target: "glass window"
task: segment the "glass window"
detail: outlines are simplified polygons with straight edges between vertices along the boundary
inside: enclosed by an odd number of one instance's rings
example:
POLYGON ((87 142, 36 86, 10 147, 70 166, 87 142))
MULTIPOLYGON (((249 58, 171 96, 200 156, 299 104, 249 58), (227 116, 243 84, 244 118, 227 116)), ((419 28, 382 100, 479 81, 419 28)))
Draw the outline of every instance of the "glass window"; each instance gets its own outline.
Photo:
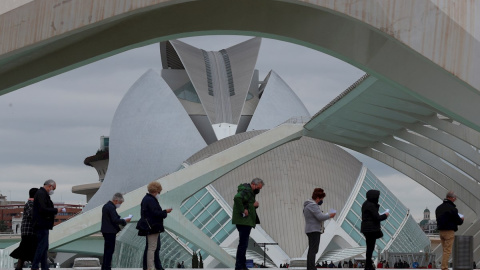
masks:
POLYGON ((355 224, 359 218, 351 211, 349 211, 346 218, 347 218, 348 222, 349 220, 351 224, 355 224))
POLYGON ((206 206, 213 200, 213 196, 209 193, 208 193, 199 201, 205 206, 206 206))
POLYGON ((210 213, 206 211, 205 211, 196 219, 202 224, 206 224, 211 217, 210 213))
POLYGON ((215 201, 206 209, 213 215, 215 215, 220 209, 221 211, 221 208, 218 202, 216 201, 215 201))
POLYGON ((352 205, 352 210, 359 215, 361 215, 362 211, 361 210, 361 206, 356 202, 355 201, 352 205))
POLYGON ((193 222, 194 224, 197 228, 201 228, 202 226, 202 224, 197 220, 196 220, 193 222))
POLYGON ((195 216, 197 216, 204 208, 201 204, 197 204, 197 206, 196 204, 190 212, 192 214, 195 216))
POLYGON ((350 225, 348 221, 344 221, 341 226, 347 234, 351 234, 350 233, 353 228, 352 225, 350 225))
MULTIPOLYGON (((190 199, 186 200, 186 201, 182 207, 183 209, 183 206, 186 210, 187 211, 195 204, 196 200, 195 198, 190 197, 190 199)), ((182 213, 184 213, 183 211, 182 213)))
POLYGON ((227 213, 223 210, 214 218, 221 224, 223 224, 230 219, 230 218, 227 213))
POLYGON ((218 230, 221 226, 215 219, 213 219, 207 224, 206 228, 213 233, 217 232, 218 230))
POLYGON ((206 192, 207 194, 207 192, 206 188, 204 188, 198 191, 198 192, 194 194, 194 196, 197 200, 201 198, 206 192))
POLYGON ((206 226, 205 228, 201 230, 209 237, 214 233, 210 232, 206 226))
POLYGON ((190 213, 188 213, 184 216, 189 220, 191 221, 196 217, 190 213))
POLYGON ((217 243, 221 243, 227 238, 229 234, 223 229, 221 230, 216 234, 214 238, 216 239, 217 243))
POLYGON ((230 235, 236 228, 236 226, 234 225, 230 222, 226 224, 223 229, 230 235))
POLYGON ((362 237, 356 230, 352 230, 349 235, 358 243, 361 241, 362 237))
POLYGON ((395 234, 395 230, 393 226, 388 222, 386 222, 384 226, 384 227, 390 235, 394 235, 395 234))

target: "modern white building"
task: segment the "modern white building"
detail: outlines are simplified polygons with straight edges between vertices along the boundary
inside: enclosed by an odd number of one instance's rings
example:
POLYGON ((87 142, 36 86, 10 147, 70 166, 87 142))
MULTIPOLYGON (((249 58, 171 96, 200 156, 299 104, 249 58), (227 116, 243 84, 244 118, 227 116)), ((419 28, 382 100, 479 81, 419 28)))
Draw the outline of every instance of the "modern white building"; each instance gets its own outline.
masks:
MULTIPOLYGON (((163 68, 161 75, 152 70, 145 73, 131 88, 120 103, 113 120, 110 137, 110 158, 107 173, 99 190, 88 203, 87 210, 103 204, 115 192, 128 192, 162 176, 182 169, 254 137, 286 121, 305 122, 309 119, 309 113, 290 87, 272 70, 264 80, 260 81, 255 66, 261 39, 255 38, 218 52, 208 52, 178 41, 165 42, 160 45, 163 68)), ((238 235, 231 221, 231 209, 238 185, 259 176, 267 183, 258 197, 260 204, 259 213, 261 225, 252 231, 247 257, 258 263, 263 263, 264 250, 257 244, 272 243, 265 252, 267 266, 277 266, 305 256, 308 248, 302 212, 303 202, 309 198, 315 186, 324 188, 327 196, 321 208, 325 211, 332 207, 338 211, 336 218, 327 224, 326 232, 322 237, 318 260, 338 261, 351 258, 363 258, 365 241, 360 231, 361 206, 369 189, 381 190, 381 210, 391 209, 391 217, 383 224, 384 238, 377 241, 378 252, 409 252, 428 251, 430 242, 409 214, 407 209, 374 175, 355 158, 334 144, 306 137, 300 139, 289 142, 259 156, 224 175, 183 202, 179 211, 202 232, 232 256, 236 253, 238 235)), ((192 251, 201 253, 206 267, 226 267, 200 247, 168 230, 162 236, 161 256, 164 267, 175 267, 177 262, 184 261, 189 267, 192 251)), ((145 237, 138 237, 134 224, 129 224, 118 236, 115 257, 116 267, 137 267, 141 264, 145 237)))

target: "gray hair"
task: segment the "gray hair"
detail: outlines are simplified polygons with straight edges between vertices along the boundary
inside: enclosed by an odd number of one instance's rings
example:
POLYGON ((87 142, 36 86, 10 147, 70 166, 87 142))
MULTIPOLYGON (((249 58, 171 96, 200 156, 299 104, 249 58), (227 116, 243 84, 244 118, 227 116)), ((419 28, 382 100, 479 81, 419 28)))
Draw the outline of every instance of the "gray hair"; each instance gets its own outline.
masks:
POLYGON ((124 200, 123 195, 120 193, 115 193, 113 196, 112 201, 117 200, 115 201, 123 202, 124 200))
POLYGON ((265 185, 263 180, 259 178, 254 178, 251 182, 251 184, 255 184, 256 185, 261 184, 263 186, 265 185))
POLYGON ((456 193, 455 195, 454 191, 448 191, 446 195, 447 198, 457 198, 456 193))
POLYGON ((48 181, 47 179, 44 183, 44 187, 45 186, 55 185, 56 183, 54 180, 50 179, 48 181))

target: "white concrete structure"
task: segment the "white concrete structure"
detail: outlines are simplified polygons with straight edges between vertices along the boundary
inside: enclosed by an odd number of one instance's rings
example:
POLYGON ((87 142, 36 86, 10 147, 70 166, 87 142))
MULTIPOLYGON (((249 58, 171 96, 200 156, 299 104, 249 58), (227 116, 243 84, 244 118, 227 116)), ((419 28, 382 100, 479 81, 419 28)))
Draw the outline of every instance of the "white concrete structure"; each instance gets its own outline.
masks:
MULTIPOLYGON (((458 234, 473 235, 475 260, 480 259, 480 235, 478 231, 480 224, 480 152, 480 133, 463 125, 448 117, 416 97, 398 90, 394 87, 374 77, 366 75, 358 81, 318 113, 305 126, 307 136, 329 141, 357 151, 380 161, 398 170, 422 185, 440 198, 444 198, 448 190, 455 190, 459 199, 456 203, 461 212, 465 214, 467 222, 459 228, 458 234)), ((441 258, 441 248, 437 248, 437 259, 441 258)))
MULTIPOLYGON (((389 87, 396 102, 408 101, 409 105, 401 108, 393 108, 388 98, 382 99, 375 110, 370 111, 374 116, 363 113, 362 119, 349 119, 352 126, 340 128, 342 136, 331 136, 338 130, 335 124, 328 124, 330 134, 322 133, 324 119, 328 120, 331 110, 325 110, 305 128, 312 137, 329 137, 333 141, 371 156, 403 172, 442 198, 445 189, 455 189, 472 211, 467 213, 467 217, 476 220, 471 226, 462 228, 462 233, 475 235, 476 259, 480 258, 479 213, 477 164, 473 156, 465 163, 463 157, 478 155, 480 123, 480 76, 476 75, 480 67, 480 2, 472 0, 462 1, 347 0, 299 1, 250 0, 233 2, 220 0, 208 1, 154 0, 98 1, 33 1, 7 12, 3 11, 18 6, 7 0, 1 4, 0 27, 0 93, 2 94, 65 71, 131 48, 171 38, 203 34, 244 34, 273 37, 303 45, 331 54, 364 70, 389 87), (363 119, 367 119, 367 134, 364 126, 357 130, 349 130, 363 119), (434 126, 443 132, 429 131, 421 126, 434 126), (389 106, 389 119, 384 119, 382 111, 389 106), (414 131, 416 138, 406 133, 403 129, 414 131), (392 112, 399 109, 405 110, 399 115, 392 112), (153 25, 168 25, 173 27, 150 27, 153 25), (422 108, 435 114, 421 113, 422 108), (179 15, 188 20, 178 20, 179 15)), ((335 105, 341 107, 344 100, 335 105)))

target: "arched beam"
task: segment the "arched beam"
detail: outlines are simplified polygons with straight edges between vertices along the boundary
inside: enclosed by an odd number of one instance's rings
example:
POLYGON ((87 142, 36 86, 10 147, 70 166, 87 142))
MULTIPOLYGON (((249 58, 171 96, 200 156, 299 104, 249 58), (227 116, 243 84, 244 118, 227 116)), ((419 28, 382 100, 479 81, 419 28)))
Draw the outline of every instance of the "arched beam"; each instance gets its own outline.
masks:
MULTIPOLYGON (((291 42, 330 54, 362 69, 402 91, 407 92, 451 118, 480 131, 480 119, 475 116, 480 114, 480 82, 473 70, 480 69, 479 61, 472 61, 480 51, 480 43, 475 34, 474 28, 455 17, 457 5, 448 6, 432 1, 425 2, 394 0, 387 3, 383 1, 325 1, 296 1, 255 0, 233 1, 214 0, 208 1, 153 0, 135 1, 63 1, 34 1, 0 16, 0 40, 5 42, 0 43, 0 95, 35 82, 129 49, 164 40, 195 35, 218 34, 236 34, 262 36, 291 42), (439 41, 430 38, 432 30, 436 32, 449 47, 423 46, 425 41, 432 45, 439 41), (412 29, 412 22, 422 27, 422 32, 412 29), (449 26, 448 30, 437 25, 438 21, 449 26), (455 99, 450 98, 451 91, 455 91, 455 99), (409 10, 424 11, 413 13, 409 10), (459 33, 454 36, 447 33, 459 33)), ((474 18, 480 4, 474 3, 470 9, 461 10, 474 18)))

